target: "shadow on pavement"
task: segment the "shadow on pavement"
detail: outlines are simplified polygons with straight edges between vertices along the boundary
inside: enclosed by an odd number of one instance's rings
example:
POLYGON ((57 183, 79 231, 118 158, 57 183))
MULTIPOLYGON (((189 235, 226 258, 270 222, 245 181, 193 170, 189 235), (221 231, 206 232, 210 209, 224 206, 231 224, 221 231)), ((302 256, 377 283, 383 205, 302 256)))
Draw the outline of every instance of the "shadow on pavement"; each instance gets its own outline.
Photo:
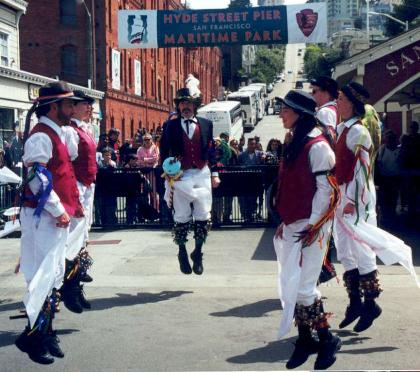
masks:
POLYGON ((340 350, 339 354, 340 353, 344 354, 367 354, 383 352, 387 352, 397 350, 400 348, 388 346, 383 346, 385 347, 377 347, 361 349, 351 350, 340 350))
POLYGON ((276 261, 276 255, 274 249, 273 242, 273 238, 275 230, 272 228, 266 228, 257 246, 251 259, 253 260, 276 261))
MULTIPOLYGON (((0 331, 0 348, 9 346, 14 344, 15 340, 19 336, 21 332, 0 331)), ((60 335, 64 335, 71 334, 75 332, 79 332, 79 330, 75 329, 60 329, 62 330, 57 330, 57 334, 60 335)))
POLYGON ((250 317, 261 317, 270 312, 274 311, 278 311, 282 310, 281 303, 279 299, 267 299, 261 301, 232 308, 228 310, 219 312, 210 313, 211 316, 222 317, 241 317, 245 318, 250 317))
POLYGON ((92 311, 96 311, 109 309, 115 307, 131 306, 135 305, 153 303, 164 301, 187 294, 194 293, 191 291, 163 291, 159 293, 137 293, 136 295, 120 293, 117 293, 115 297, 95 299, 89 300, 92 306, 92 311))
MULTIPOLYGON (((270 342, 265 346, 260 348, 254 349, 248 351, 244 354, 231 357, 226 360, 227 362, 237 364, 267 363, 274 363, 281 362, 285 363, 291 355, 294 347, 292 341, 295 337, 286 339, 270 342)), ((280 369, 285 369, 283 368, 277 368, 280 369)))
POLYGON ((22 301, 14 302, 8 302, 11 301, 10 299, 0 300, 0 312, 11 311, 15 310, 24 309, 24 305, 22 301))

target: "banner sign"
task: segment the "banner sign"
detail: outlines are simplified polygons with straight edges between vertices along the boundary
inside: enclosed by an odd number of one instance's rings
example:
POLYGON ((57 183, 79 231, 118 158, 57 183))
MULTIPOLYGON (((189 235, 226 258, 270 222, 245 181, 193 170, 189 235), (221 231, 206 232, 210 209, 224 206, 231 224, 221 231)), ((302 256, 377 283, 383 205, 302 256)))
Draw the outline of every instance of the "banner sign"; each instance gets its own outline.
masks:
POLYGON ((308 43, 323 43, 327 41, 327 8, 325 3, 303 4, 282 6, 197 10, 119 10, 118 30, 119 48, 155 48, 216 46, 239 44, 273 44, 308 43))
POLYGON ((121 56, 119 51, 115 49, 112 49, 112 59, 111 63, 112 71, 112 88, 115 89, 119 90, 121 82, 120 81, 120 76, 121 68, 120 70, 121 62, 121 56))

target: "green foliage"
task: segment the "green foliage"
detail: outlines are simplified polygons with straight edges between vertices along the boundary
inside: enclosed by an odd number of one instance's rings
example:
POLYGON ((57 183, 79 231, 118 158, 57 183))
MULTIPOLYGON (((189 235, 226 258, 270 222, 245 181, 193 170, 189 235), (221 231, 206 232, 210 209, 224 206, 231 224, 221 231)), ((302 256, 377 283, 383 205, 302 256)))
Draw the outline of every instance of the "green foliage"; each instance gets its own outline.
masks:
POLYGON ((306 47, 304 58, 304 70, 308 80, 320 76, 331 76, 331 71, 335 64, 344 58, 341 51, 337 51, 330 49, 323 45, 317 44, 311 44, 306 47))
POLYGON ((256 60, 255 64, 252 68, 251 77, 253 82, 271 83, 275 79, 276 75, 284 69, 284 64, 285 50, 284 46, 281 46, 270 49, 268 48, 258 48, 256 54, 256 60))
MULTIPOLYGON (((413 21, 420 16, 420 0, 403 0, 402 4, 394 6, 394 11, 391 15, 398 19, 402 21, 408 21, 409 23, 413 21)), ((387 36, 394 36, 400 33, 405 31, 405 27, 397 22, 387 18, 385 25, 386 31, 387 36)))

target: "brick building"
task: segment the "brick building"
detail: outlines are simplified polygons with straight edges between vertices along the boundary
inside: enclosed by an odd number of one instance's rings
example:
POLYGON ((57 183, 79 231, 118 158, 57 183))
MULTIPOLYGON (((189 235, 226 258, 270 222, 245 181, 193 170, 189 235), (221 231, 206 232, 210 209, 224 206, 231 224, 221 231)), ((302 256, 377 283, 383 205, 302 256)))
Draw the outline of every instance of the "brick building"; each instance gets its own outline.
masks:
POLYGON ((118 49, 118 9, 178 9, 183 7, 179 0, 106 0, 100 1, 86 0, 82 1, 72 0, 30 0, 26 15, 22 16, 20 25, 21 39, 21 64, 23 69, 43 75, 62 79, 84 86, 91 84, 93 88, 106 92, 101 104, 102 119, 101 128, 103 132, 114 126, 121 131, 121 139, 131 138, 139 127, 151 129, 164 122, 173 107, 173 98, 177 89, 183 86, 188 73, 195 73, 199 79, 204 102, 209 102, 213 96, 217 98, 221 84, 221 54, 219 48, 183 48, 124 50, 118 49), (48 13, 48 22, 44 21, 48 13))

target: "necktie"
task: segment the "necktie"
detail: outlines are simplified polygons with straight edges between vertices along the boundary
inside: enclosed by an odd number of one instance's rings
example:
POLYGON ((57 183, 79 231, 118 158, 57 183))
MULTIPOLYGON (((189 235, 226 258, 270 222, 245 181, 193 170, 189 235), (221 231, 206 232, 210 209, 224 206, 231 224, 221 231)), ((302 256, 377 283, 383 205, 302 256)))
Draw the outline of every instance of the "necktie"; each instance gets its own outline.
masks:
POLYGON ((189 134, 189 124, 193 121, 188 119, 187 119, 185 120, 184 121, 186 126, 186 130, 188 136, 189 134))

